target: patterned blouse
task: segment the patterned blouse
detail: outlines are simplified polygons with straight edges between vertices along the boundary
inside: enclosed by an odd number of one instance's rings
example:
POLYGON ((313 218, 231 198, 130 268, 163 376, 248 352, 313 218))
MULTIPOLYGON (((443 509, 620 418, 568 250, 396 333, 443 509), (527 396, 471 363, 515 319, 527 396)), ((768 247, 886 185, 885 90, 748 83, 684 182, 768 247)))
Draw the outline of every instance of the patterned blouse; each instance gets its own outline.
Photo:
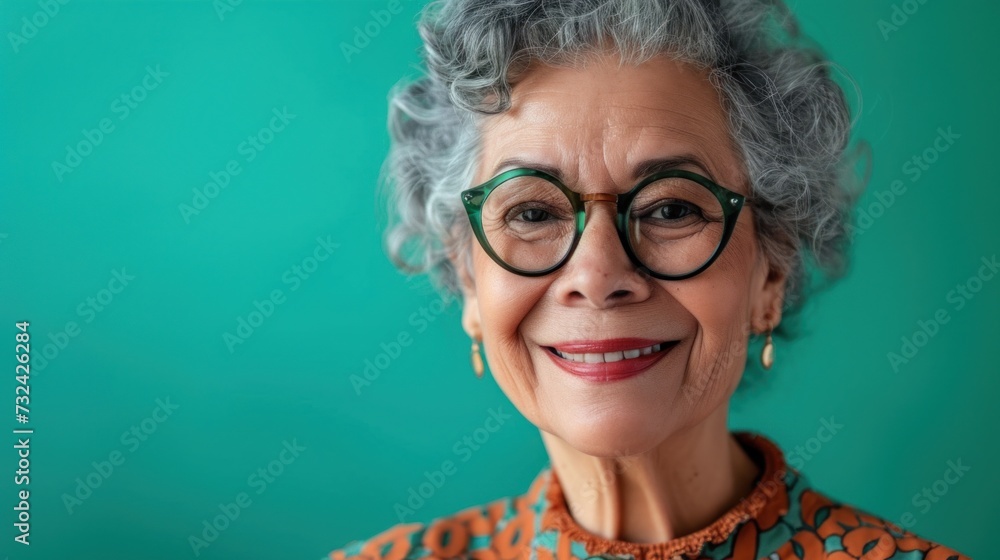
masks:
POLYGON ((525 495, 501 499, 426 523, 400 524, 368 540, 352 542, 328 555, 330 560, 415 560, 419 559, 532 560, 630 560, 825 560, 970 560, 965 555, 904 530, 884 520, 830 498, 811 488, 805 477, 787 464, 778 445, 758 433, 737 432, 733 433, 763 470, 751 494, 706 528, 664 543, 642 544, 606 539, 583 530, 571 517, 555 472, 548 466, 540 472, 525 495))

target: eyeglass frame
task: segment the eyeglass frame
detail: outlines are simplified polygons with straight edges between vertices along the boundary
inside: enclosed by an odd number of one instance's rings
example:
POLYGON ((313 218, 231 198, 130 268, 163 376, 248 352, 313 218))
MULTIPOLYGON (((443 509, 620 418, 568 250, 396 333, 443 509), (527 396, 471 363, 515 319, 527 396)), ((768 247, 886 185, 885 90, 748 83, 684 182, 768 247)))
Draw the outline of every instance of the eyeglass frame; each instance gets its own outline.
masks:
POLYGON ((719 256, 727 245, 733 232, 742 208, 753 204, 749 197, 728 189, 697 173, 680 169, 669 169, 654 173, 641 180, 625 193, 579 193, 569 188, 554 176, 536 169, 521 167, 503 172, 481 184, 461 192, 461 198, 475 235, 481 246, 494 262, 512 273, 528 277, 540 277, 551 273, 563 266, 572 256, 582 236, 586 223, 586 202, 597 201, 616 203, 616 215, 615 226, 621 243, 628 257, 638 270, 660 280, 681 280, 693 277, 707 269, 719 256), (723 212, 723 232, 718 245, 712 255, 701 265, 693 271, 679 275, 670 275, 658 273, 647 266, 640 260, 631 246, 626 228, 628 212, 636 196, 646 185, 662 179, 675 177, 691 180, 708 189, 721 204, 723 212), (576 219, 576 227, 573 240, 566 253, 557 263, 541 271, 528 271, 516 268, 499 257, 489 243, 482 225, 482 207, 491 192, 504 183, 520 176, 534 176, 545 180, 559 188, 571 203, 576 219))

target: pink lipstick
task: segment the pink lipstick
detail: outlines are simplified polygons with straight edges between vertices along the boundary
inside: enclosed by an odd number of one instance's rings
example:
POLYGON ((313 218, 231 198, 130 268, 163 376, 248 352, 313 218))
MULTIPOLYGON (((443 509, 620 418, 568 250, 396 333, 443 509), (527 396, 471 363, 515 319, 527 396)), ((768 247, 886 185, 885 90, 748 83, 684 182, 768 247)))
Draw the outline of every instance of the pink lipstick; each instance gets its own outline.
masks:
POLYGON ((638 374, 648 369, 665 356, 679 341, 675 340, 667 341, 642 338, 617 338, 600 340, 576 340, 563 342, 545 347, 547 353, 556 365, 571 374, 593 381, 612 381, 624 379, 638 374))

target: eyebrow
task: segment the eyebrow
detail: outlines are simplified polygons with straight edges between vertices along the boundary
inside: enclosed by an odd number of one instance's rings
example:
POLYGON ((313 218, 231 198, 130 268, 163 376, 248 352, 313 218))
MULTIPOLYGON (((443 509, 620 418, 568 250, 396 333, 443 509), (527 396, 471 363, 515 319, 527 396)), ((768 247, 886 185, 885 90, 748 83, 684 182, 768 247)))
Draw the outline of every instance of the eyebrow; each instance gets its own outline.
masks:
MULTIPOLYGON (((652 174, 671 169, 675 169, 685 165, 689 165, 697 167, 701 173, 714 182, 715 180, 701 160, 692 155, 682 155, 647 159, 640 162, 634 166, 630 177, 633 181, 637 181, 652 174)), ((563 177, 561 170, 553 166, 517 157, 511 157, 503 160, 494 167, 492 176, 496 176, 503 169, 524 167, 539 170, 553 176, 562 181, 563 177)))

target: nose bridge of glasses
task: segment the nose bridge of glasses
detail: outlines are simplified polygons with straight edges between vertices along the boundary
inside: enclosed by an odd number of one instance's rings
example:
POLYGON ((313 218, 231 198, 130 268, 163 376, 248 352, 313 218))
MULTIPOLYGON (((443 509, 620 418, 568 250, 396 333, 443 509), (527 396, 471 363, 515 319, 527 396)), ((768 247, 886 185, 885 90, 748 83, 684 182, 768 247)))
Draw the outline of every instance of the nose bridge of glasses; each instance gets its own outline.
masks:
MULTIPOLYGON (((588 238, 586 231, 590 231, 591 244, 597 242, 601 247, 600 253, 605 255, 609 246, 603 244, 610 242, 621 248, 617 236, 614 232, 617 228, 617 220, 615 216, 620 195, 612 193, 589 193, 580 195, 580 199, 584 204, 588 202, 608 202, 613 204, 604 209, 608 212, 598 211, 598 214, 606 213, 609 220, 598 228, 606 230, 602 233, 593 232, 594 227, 591 223, 596 217, 593 212, 597 207, 590 207, 586 213, 585 223, 588 224, 579 233, 588 238), (599 236, 594 239, 594 235, 599 236)), ((580 245, 574 247, 574 253, 579 251, 580 245)), ((581 245, 586 243, 582 241, 581 245)))
POLYGON ((610 193, 590 193, 580 195, 580 199, 582 202, 597 201, 609 202, 616 203, 618 200, 618 195, 610 193))
MULTIPOLYGON (((613 224, 615 221, 614 214, 617 210, 620 195, 613 193, 589 193, 585 194, 580 194, 580 200, 585 206, 587 202, 607 202, 613 204, 609 209, 611 212, 611 220, 613 224)), ((592 218, 592 212, 588 211, 586 213, 586 221, 589 222, 592 218)))

